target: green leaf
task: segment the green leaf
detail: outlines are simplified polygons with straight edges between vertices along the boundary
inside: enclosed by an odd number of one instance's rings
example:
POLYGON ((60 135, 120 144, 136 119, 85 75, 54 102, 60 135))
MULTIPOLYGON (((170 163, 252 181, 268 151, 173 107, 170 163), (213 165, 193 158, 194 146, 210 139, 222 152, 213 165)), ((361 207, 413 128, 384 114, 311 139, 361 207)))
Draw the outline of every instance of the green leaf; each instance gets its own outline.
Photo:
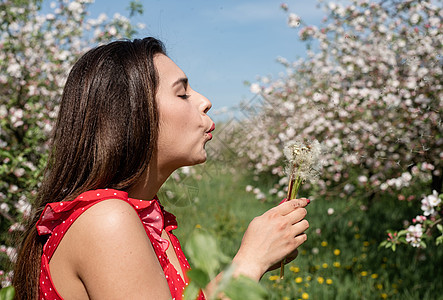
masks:
POLYGON ((392 251, 394 251, 395 253, 396 249, 396 244, 393 244, 392 247, 392 251))
POLYGON ((406 230, 402 230, 398 232, 398 236, 406 235, 408 231, 406 230))
POLYGON ((436 244, 437 246, 443 243, 443 235, 441 236, 436 238, 436 244))
POLYGON ((236 277, 238 278, 233 278, 224 291, 227 296, 232 300, 247 300, 249 299, 254 300, 267 299, 269 295, 266 289, 258 283, 251 279, 247 277, 243 276, 236 277))
POLYGON ((437 229, 441 232, 443 233, 443 226, 441 224, 437 224, 437 229))
POLYGON ((15 290, 13 286, 9 286, 0 290, 0 300, 13 300, 15 296, 15 290))
POLYGON ((128 9, 130 12, 130 18, 138 14, 141 15, 143 14, 143 6, 138 0, 134 0, 130 2, 128 9))
POLYGON ((422 240, 420 243, 420 246, 425 249, 427 248, 427 247, 426 243, 422 240))
POLYGON ((214 278, 221 267, 221 262, 228 262, 229 258, 220 251, 216 241, 214 237, 207 233, 201 230, 198 230, 193 233, 187 242, 186 247, 185 245, 186 252, 190 258, 194 266, 209 275, 209 278, 214 278))
POLYGON ((184 300, 194 300, 197 298, 200 291, 200 289, 195 282, 190 282, 188 286, 185 288, 184 293, 184 300))
POLYGON ((205 288, 210 281, 210 279, 207 273, 206 273, 200 269, 196 268, 190 270, 186 273, 188 277, 189 277, 191 281, 195 282, 196 285, 200 288, 205 288))

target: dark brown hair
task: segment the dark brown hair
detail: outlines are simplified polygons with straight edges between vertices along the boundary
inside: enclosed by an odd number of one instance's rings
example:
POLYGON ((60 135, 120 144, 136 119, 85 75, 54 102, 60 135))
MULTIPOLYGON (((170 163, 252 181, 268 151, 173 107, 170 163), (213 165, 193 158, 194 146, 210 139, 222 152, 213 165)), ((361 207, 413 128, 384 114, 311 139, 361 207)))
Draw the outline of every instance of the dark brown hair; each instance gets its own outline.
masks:
POLYGON ((93 189, 104 188, 112 188, 126 190, 134 183, 147 167, 156 144, 158 133, 158 115, 155 98, 158 85, 158 74, 154 65, 154 55, 165 54, 164 45, 158 40, 151 37, 132 41, 117 41, 94 48, 82 56, 72 68, 63 91, 59 112, 52 138, 52 147, 39 191, 20 247, 14 272, 13 285, 16 287, 16 299, 37 299, 42 248, 47 238, 37 235, 36 224, 46 204, 50 202, 70 201, 83 192, 93 189))

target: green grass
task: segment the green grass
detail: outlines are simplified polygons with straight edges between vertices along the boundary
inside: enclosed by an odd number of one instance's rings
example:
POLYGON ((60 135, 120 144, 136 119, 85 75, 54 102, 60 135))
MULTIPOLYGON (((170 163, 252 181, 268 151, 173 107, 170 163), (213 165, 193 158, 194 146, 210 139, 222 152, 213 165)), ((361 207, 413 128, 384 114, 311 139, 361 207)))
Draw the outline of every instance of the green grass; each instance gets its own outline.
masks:
MULTIPOLYGON (((309 205, 307 218, 310 223, 307 240, 299 249, 299 257, 285 267, 285 279, 277 280, 278 270, 265 274, 261 282, 272 293, 272 299, 302 299, 302 296, 312 299, 443 299, 443 248, 430 245, 425 250, 401 246, 395 252, 377 247, 386 237, 386 229, 400 229, 404 217, 410 219, 419 213, 419 206, 411 203, 397 201, 395 197, 384 196, 372 203, 368 210, 362 211, 360 206, 364 199, 358 198, 336 198, 332 202, 318 197, 309 205), (327 214, 328 208, 335 208, 332 215, 327 214)), ((217 238, 223 252, 233 257, 238 249, 244 232, 252 219, 278 203, 281 199, 275 198, 273 202, 261 202, 255 199, 254 195, 245 191, 245 186, 251 182, 249 173, 242 168, 232 169, 218 163, 209 163, 197 167, 197 173, 203 177, 197 181, 198 176, 193 176, 186 179, 184 184, 175 186, 178 196, 180 191, 191 195, 180 200, 171 200, 160 193, 160 199, 165 208, 177 216, 179 227, 175 232, 183 245, 196 226, 203 228, 213 234, 217 238), (193 193, 188 192, 189 187, 193 187, 193 193)))

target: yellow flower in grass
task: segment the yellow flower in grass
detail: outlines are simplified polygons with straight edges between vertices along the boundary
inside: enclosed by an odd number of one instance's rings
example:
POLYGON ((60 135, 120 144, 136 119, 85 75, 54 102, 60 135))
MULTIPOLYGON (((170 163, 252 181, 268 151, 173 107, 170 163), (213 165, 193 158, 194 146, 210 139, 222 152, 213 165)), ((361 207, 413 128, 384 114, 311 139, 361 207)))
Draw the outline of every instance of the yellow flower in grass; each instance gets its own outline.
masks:
POLYGON ((361 273, 361 277, 362 276, 364 277, 368 275, 368 272, 366 271, 362 271, 361 273))
POLYGON ((383 289, 383 285, 379 283, 377 285, 376 283, 376 288, 380 290, 383 289))
POLYGON ((201 228, 201 225, 200 224, 196 224, 195 227, 196 228, 201 228))
POLYGON ((324 282, 324 278, 322 277, 318 277, 317 280, 319 284, 323 284, 324 282))
POLYGON ((283 300, 290 300, 290 298, 286 296, 285 297, 284 295, 283 300))
POLYGON ((333 254, 337 256, 340 255, 341 251, 339 249, 335 249, 333 253, 335 253, 333 254))
POLYGON ((378 274, 375 273, 371 275, 371 278, 375 279, 378 278, 378 274))
POLYGON ((381 298, 386 299, 387 299, 388 295, 386 293, 382 293, 381 296, 381 298))
POLYGON ((338 263, 337 261, 333 263, 333 266, 337 268, 340 268, 341 265, 339 261, 338 263))
POLYGON ((295 266, 291 266, 290 268, 290 272, 291 271, 295 273, 298 273, 300 270, 300 268, 295 266))
POLYGON ((326 269, 327 267, 328 269, 328 264, 327 263, 323 263, 322 266, 322 267, 326 269))
POLYGON ((364 241, 363 244, 364 247, 367 247, 371 244, 367 241, 364 241))
POLYGON ((309 294, 305 292, 305 293, 302 294, 302 299, 309 299, 309 294))
POLYGON ((354 235, 355 239, 360 239, 360 234, 356 234, 354 235))
POLYGON ((393 283, 392 286, 392 288, 396 289, 398 287, 397 284, 393 283))
POLYGON ((310 286, 309 283, 305 283, 304 286, 307 288, 310 286))
POLYGON ((306 279, 307 281, 311 281, 312 277, 311 279, 311 276, 307 276, 306 279))
POLYGON ((332 279, 328 279, 330 278, 326 279, 326 284, 331 285, 333 283, 332 279))
POLYGON ((304 280, 300 277, 296 277, 295 280, 296 283, 300 283, 304 280))
POLYGON ((328 242, 326 241, 322 241, 321 244, 321 246, 326 247, 328 244, 328 242))
POLYGON ((281 277, 277 275, 271 275, 273 276, 269 276, 269 280, 274 281, 279 279, 281 277))

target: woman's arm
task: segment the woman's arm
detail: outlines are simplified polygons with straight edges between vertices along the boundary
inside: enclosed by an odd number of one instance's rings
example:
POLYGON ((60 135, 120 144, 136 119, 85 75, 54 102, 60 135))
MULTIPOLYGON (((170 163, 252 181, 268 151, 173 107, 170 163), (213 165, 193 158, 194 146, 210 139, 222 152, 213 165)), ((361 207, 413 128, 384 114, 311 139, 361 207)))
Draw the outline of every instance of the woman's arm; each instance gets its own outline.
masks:
MULTIPOLYGON (((234 276, 243 275, 247 276, 254 280, 259 281, 265 272, 276 267, 285 257, 295 258, 297 252, 297 248, 308 238, 303 232, 309 228, 309 224, 307 220, 303 220, 307 212, 304 207, 308 204, 307 199, 298 199, 288 201, 267 211, 262 215, 253 219, 249 225, 243 237, 240 248, 233 260, 235 267, 234 276)), ((204 292, 208 296, 212 295, 215 291, 222 274, 219 274, 214 280, 210 282, 204 292)))

